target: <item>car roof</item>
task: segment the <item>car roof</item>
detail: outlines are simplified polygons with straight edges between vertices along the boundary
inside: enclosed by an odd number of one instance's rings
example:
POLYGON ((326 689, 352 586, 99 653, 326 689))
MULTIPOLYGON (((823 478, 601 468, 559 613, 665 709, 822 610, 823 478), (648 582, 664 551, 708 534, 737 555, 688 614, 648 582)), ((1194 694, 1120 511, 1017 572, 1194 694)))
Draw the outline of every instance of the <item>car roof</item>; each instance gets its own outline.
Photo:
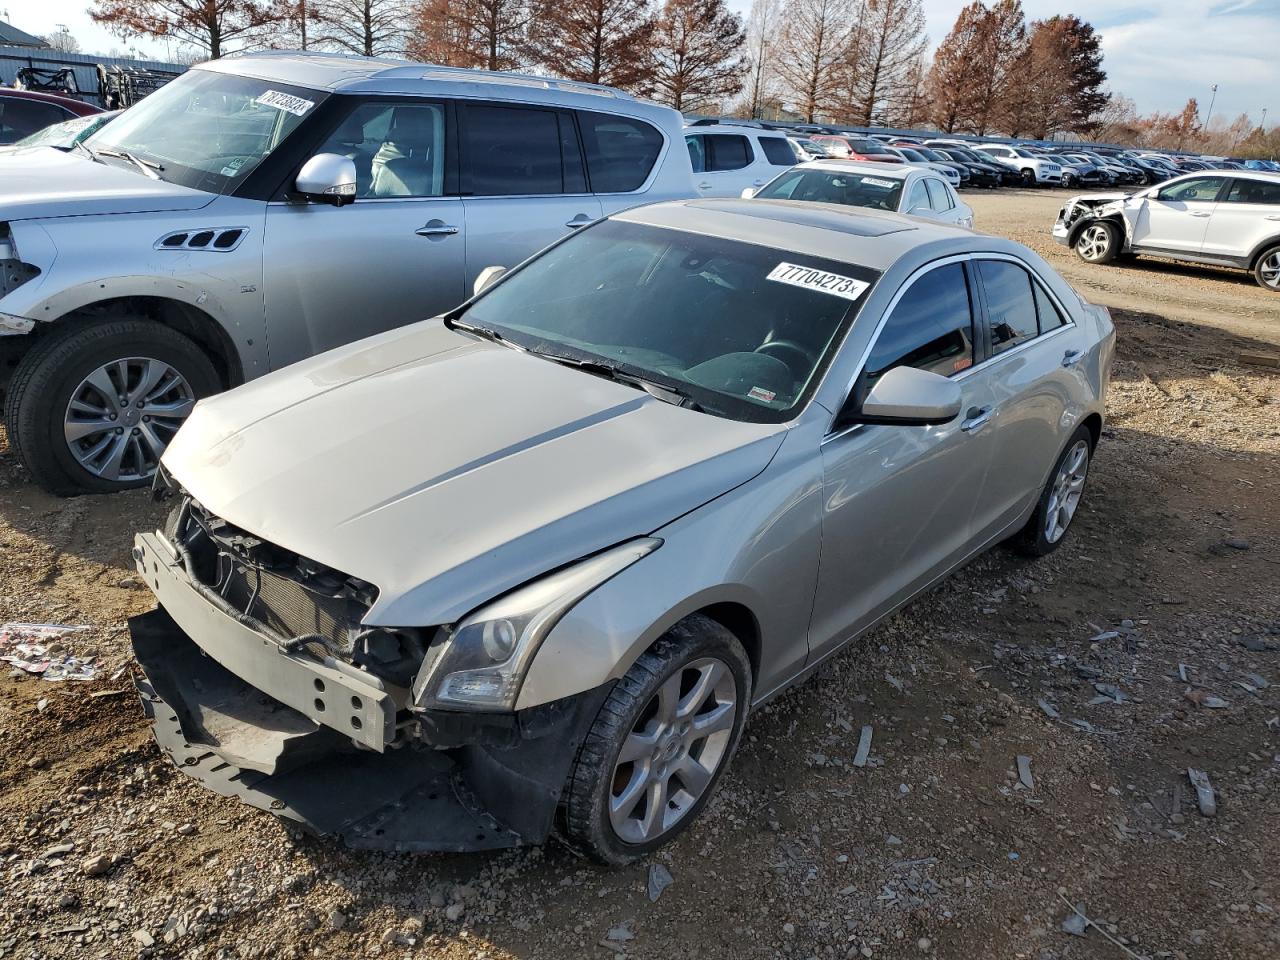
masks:
POLYGON ((976 250, 1021 249, 1009 241, 975 234, 965 228, 889 212, 834 204, 786 200, 698 199, 659 203, 634 208, 614 215, 611 219, 682 230, 825 258, 854 263, 884 272, 906 254, 932 244, 953 253, 967 241, 976 250))
POLYGON ((84 101, 69 97, 44 92, 23 90, 8 88, 0 88, 0 97, 9 97, 39 101, 59 105, 81 116, 100 113, 101 109, 84 101))
POLYGON ((673 109, 638 99, 631 94, 610 86, 509 72, 494 72, 428 64, 383 57, 369 57, 309 51, 264 51, 233 54, 197 65, 193 69, 239 75, 344 94, 387 94, 442 95, 523 101, 538 98, 535 93, 549 94, 561 105, 639 116, 661 114, 679 116, 673 109))
POLYGON ((909 163, 902 164, 852 160, 832 159, 828 158, 797 164, 795 168, 806 169, 818 169, 846 173, 851 172, 872 174, 889 179, 906 179, 912 172, 936 172, 930 167, 909 163))
POLYGON ((781 138, 787 136, 783 131, 766 129, 766 128, 729 124, 705 124, 703 125, 685 125, 684 129, 687 134, 722 133, 741 135, 754 134, 758 136, 769 136, 781 138))

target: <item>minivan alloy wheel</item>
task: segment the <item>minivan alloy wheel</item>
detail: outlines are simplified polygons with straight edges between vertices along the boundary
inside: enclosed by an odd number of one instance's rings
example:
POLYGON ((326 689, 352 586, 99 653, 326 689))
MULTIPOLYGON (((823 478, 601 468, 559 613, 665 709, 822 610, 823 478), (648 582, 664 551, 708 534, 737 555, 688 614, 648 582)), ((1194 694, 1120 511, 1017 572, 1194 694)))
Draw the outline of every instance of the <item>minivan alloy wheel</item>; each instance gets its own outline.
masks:
POLYGON ((64 437, 73 457, 85 470, 107 481, 144 479, 154 472, 162 453, 195 404, 196 396, 191 386, 179 371, 163 361, 145 357, 128 357, 106 363, 87 375, 73 391, 64 416, 64 437))
POLYGON ((701 658, 676 671, 655 692, 624 741, 615 764, 608 804, 610 821, 619 839, 635 844, 653 841, 679 823, 705 792, 729 750, 738 707, 735 680, 726 663, 715 658, 701 658))
POLYGON ((1075 443, 1062 461, 1054 481, 1045 513, 1044 536, 1050 544, 1058 542, 1066 532, 1079 504, 1087 477, 1091 449, 1087 440, 1081 439, 1075 443))

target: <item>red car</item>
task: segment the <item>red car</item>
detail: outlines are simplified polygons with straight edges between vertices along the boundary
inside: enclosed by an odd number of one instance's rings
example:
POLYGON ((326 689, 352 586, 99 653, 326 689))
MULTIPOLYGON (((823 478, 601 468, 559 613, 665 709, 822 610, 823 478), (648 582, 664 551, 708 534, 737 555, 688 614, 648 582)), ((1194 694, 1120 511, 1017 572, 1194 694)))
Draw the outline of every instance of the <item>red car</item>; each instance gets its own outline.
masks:
POLYGON ((835 135, 813 135, 810 139, 828 148, 834 158, 889 163, 903 163, 902 159, 888 151, 883 143, 867 138, 857 138, 835 135))
POLYGON ((76 117, 100 113, 100 108, 77 99, 40 92, 2 88, 0 92, 0 145, 12 143, 52 124, 76 117))

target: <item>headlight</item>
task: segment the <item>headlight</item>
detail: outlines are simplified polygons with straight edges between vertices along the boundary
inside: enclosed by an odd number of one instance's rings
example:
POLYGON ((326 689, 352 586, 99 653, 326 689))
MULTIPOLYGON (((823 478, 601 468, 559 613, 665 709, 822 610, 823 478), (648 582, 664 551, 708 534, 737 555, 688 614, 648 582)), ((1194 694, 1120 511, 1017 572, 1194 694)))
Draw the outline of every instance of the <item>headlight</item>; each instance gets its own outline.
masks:
POLYGON ((587 594, 661 545, 661 539, 641 538, 612 548, 518 589, 476 611, 455 626, 436 657, 425 662, 413 685, 414 706, 421 709, 513 710, 526 671, 539 646, 565 613, 587 594))

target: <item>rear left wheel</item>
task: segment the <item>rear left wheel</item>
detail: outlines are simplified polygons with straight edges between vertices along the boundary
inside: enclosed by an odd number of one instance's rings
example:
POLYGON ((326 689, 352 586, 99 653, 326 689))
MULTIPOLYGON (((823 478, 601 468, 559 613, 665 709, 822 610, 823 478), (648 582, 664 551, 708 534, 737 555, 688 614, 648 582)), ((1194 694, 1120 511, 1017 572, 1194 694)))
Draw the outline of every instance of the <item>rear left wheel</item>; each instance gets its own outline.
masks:
POLYGON ((637 660, 610 693, 583 742, 568 779, 563 800, 564 837, 572 847, 602 863, 620 866, 652 852, 686 829, 708 800, 735 750, 745 722, 751 687, 751 665, 740 643, 725 627, 705 616, 695 614, 675 626, 637 660))
POLYGON ((1280 244, 1264 251, 1256 263, 1253 272, 1256 282, 1265 289, 1280 293, 1280 244))
POLYGON ((1086 426, 1081 426, 1074 432, 1060 456, 1037 504, 1036 510, 1016 539, 1016 545, 1025 554, 1036 557, 1047 555, 1061 544, 1075 516, 1084 493, 1092 452, 1092 435, 1086 426))

